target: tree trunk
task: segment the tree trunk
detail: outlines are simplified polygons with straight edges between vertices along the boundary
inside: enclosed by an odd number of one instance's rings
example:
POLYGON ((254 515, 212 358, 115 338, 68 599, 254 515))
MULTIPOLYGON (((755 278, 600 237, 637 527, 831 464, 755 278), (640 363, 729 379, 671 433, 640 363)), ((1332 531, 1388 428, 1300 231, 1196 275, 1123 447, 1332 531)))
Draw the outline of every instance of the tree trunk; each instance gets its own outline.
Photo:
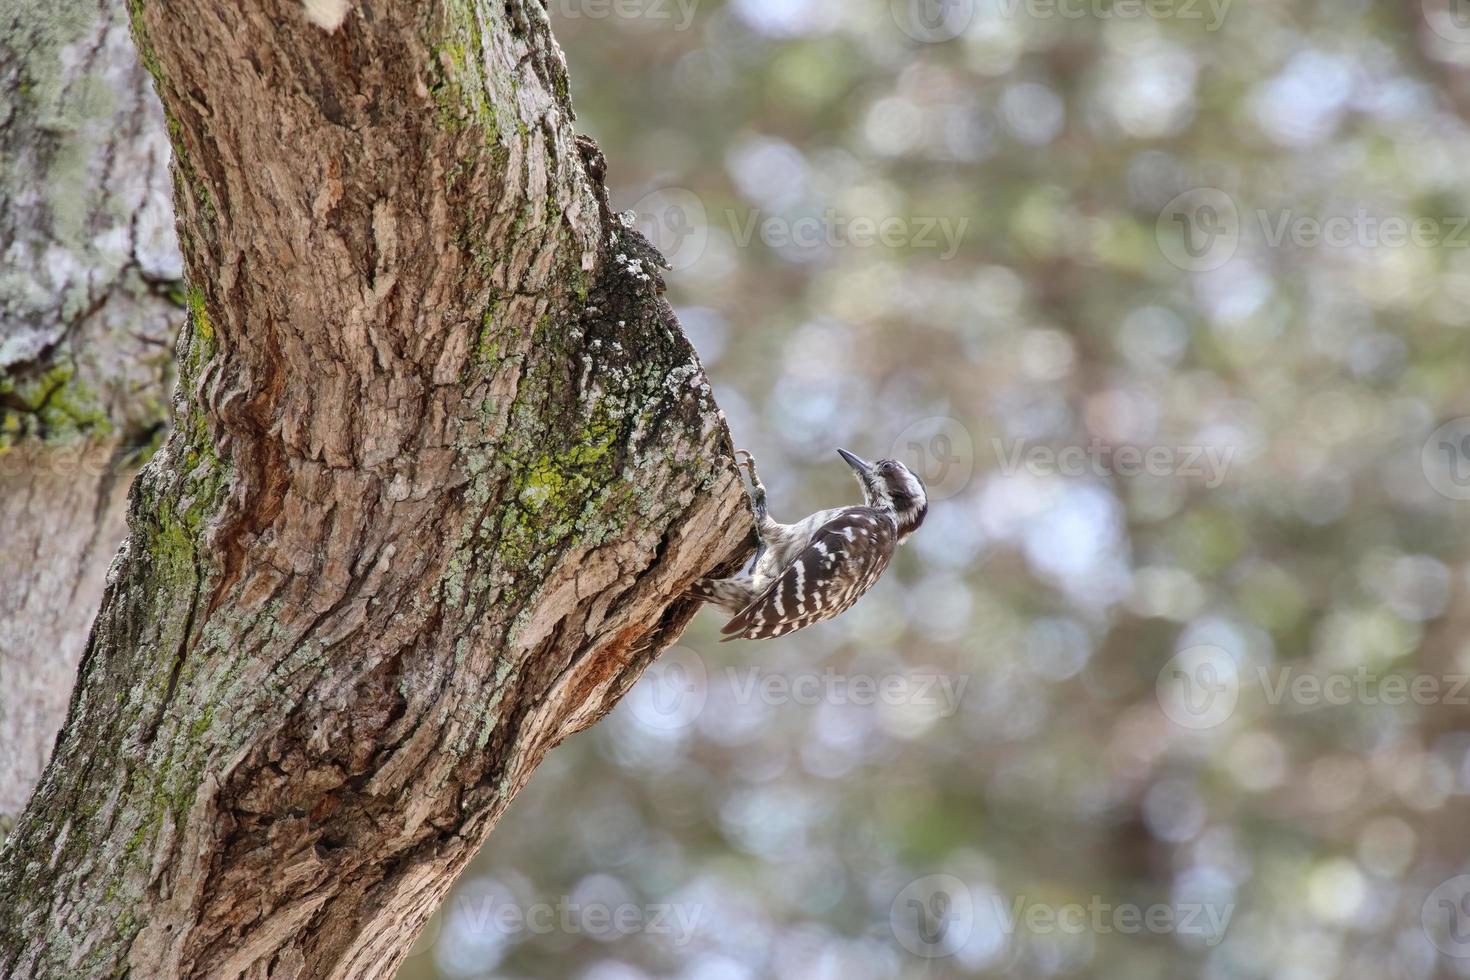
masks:
POLYGON ((414 937, 548 748, 603 716, 695 611, 681 593, 695 577, 741 556, 750 526, 723 423, 696 358, 662 299, 652 249, 608 211, 596 147, 573 137, 564 65, 537 2, 258 1, 242 4, 135 2, 134 31, 168 113, 190 314, 180 339, 175 431, 138 477, 130 496, 128 541, 112 568, 57 750, 0 860, 0 974, 23 976, 388 977, 414 937))
POLYGON ((0 35, 0 404, 0 747, 0 841, 39 777, 61 723, 109 561, 123 538, 125 493, 139 460, 166 418, 172 341, 183 319, 178 281, 183 269, 174 232, 163 116, 147 76, 139 67, 123 10, 111 0, 25 0, 13 6, 0 35))

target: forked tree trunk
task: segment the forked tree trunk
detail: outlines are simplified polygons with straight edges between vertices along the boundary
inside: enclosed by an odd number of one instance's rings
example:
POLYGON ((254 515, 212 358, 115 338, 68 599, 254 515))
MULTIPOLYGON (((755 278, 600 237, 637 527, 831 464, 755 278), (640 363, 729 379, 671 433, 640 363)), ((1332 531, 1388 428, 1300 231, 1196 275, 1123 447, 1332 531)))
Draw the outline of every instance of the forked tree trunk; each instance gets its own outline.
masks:
POLYGON ((62 721, 108 565, 123 537, 125 494, 141 456, 167 417, 172 341, 183 319, 178 282, 183 270, 174 233, 164 120, 147 75, 138 65, 123 6, 115 0, 15 0, 0 21, 0 841, 38 779, 62 721))
POLYGON ((413 938, 548 748, 602 716, 694 612, 679 595, 693 578, 740 555, 749 527, 724 425, 697 361, 659 293, 651 250, 607 210, 596 148, 573 137, 563 61, 535 0, 174 2, 132 5, 141 58, 156 76, 175 150, 176 202, 189 286, 174 433, 133 485, 127 546, 113 566, 57 750, 0 860, 0 976, 388 977, 413 938))

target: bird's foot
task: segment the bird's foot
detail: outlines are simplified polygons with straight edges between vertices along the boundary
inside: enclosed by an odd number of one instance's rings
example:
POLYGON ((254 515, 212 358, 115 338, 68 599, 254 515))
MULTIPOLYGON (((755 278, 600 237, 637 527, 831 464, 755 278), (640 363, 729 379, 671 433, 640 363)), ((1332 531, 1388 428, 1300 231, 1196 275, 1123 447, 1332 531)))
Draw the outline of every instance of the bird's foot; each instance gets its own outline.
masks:
POLYGON ((736 461, 737 470, 742 469, 746 470, 749 478, 746 490, 758 523, 763 523, 767 518, 766 490, 758 475, 754 458, 750 452, 743 450, 735 450, 734 454, 736 461))

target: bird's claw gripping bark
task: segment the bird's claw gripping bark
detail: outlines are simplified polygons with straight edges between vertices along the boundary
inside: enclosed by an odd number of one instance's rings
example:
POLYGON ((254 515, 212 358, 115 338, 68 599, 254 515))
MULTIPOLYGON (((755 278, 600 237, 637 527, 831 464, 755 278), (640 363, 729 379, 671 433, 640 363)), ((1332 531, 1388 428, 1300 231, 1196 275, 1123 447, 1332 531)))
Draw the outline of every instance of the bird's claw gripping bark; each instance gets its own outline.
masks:
POLYGON ((743 450, 735 450, 736 467, 748 471, 749 485, 745 488, 757 521, 757 533, 759 536, 759 526, 764 523, 767 517, 766 490, 758 475, 754 458, 750 452, 743 450))

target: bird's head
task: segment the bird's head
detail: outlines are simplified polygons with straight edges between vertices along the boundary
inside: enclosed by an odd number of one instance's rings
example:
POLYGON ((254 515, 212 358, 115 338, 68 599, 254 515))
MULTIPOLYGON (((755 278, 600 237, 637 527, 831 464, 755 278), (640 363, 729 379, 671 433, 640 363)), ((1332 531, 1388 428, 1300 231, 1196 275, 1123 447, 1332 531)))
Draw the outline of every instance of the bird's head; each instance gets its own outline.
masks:
POLYGON ((903 543, 924 521, 928 507, 926 490, 922 481, 903 463, 893 459, 884 459, 870 463, 844 449, 839 449, 838 453, 855 472, 868 506, 891 513, 897 525, 899 543, 903 543))

